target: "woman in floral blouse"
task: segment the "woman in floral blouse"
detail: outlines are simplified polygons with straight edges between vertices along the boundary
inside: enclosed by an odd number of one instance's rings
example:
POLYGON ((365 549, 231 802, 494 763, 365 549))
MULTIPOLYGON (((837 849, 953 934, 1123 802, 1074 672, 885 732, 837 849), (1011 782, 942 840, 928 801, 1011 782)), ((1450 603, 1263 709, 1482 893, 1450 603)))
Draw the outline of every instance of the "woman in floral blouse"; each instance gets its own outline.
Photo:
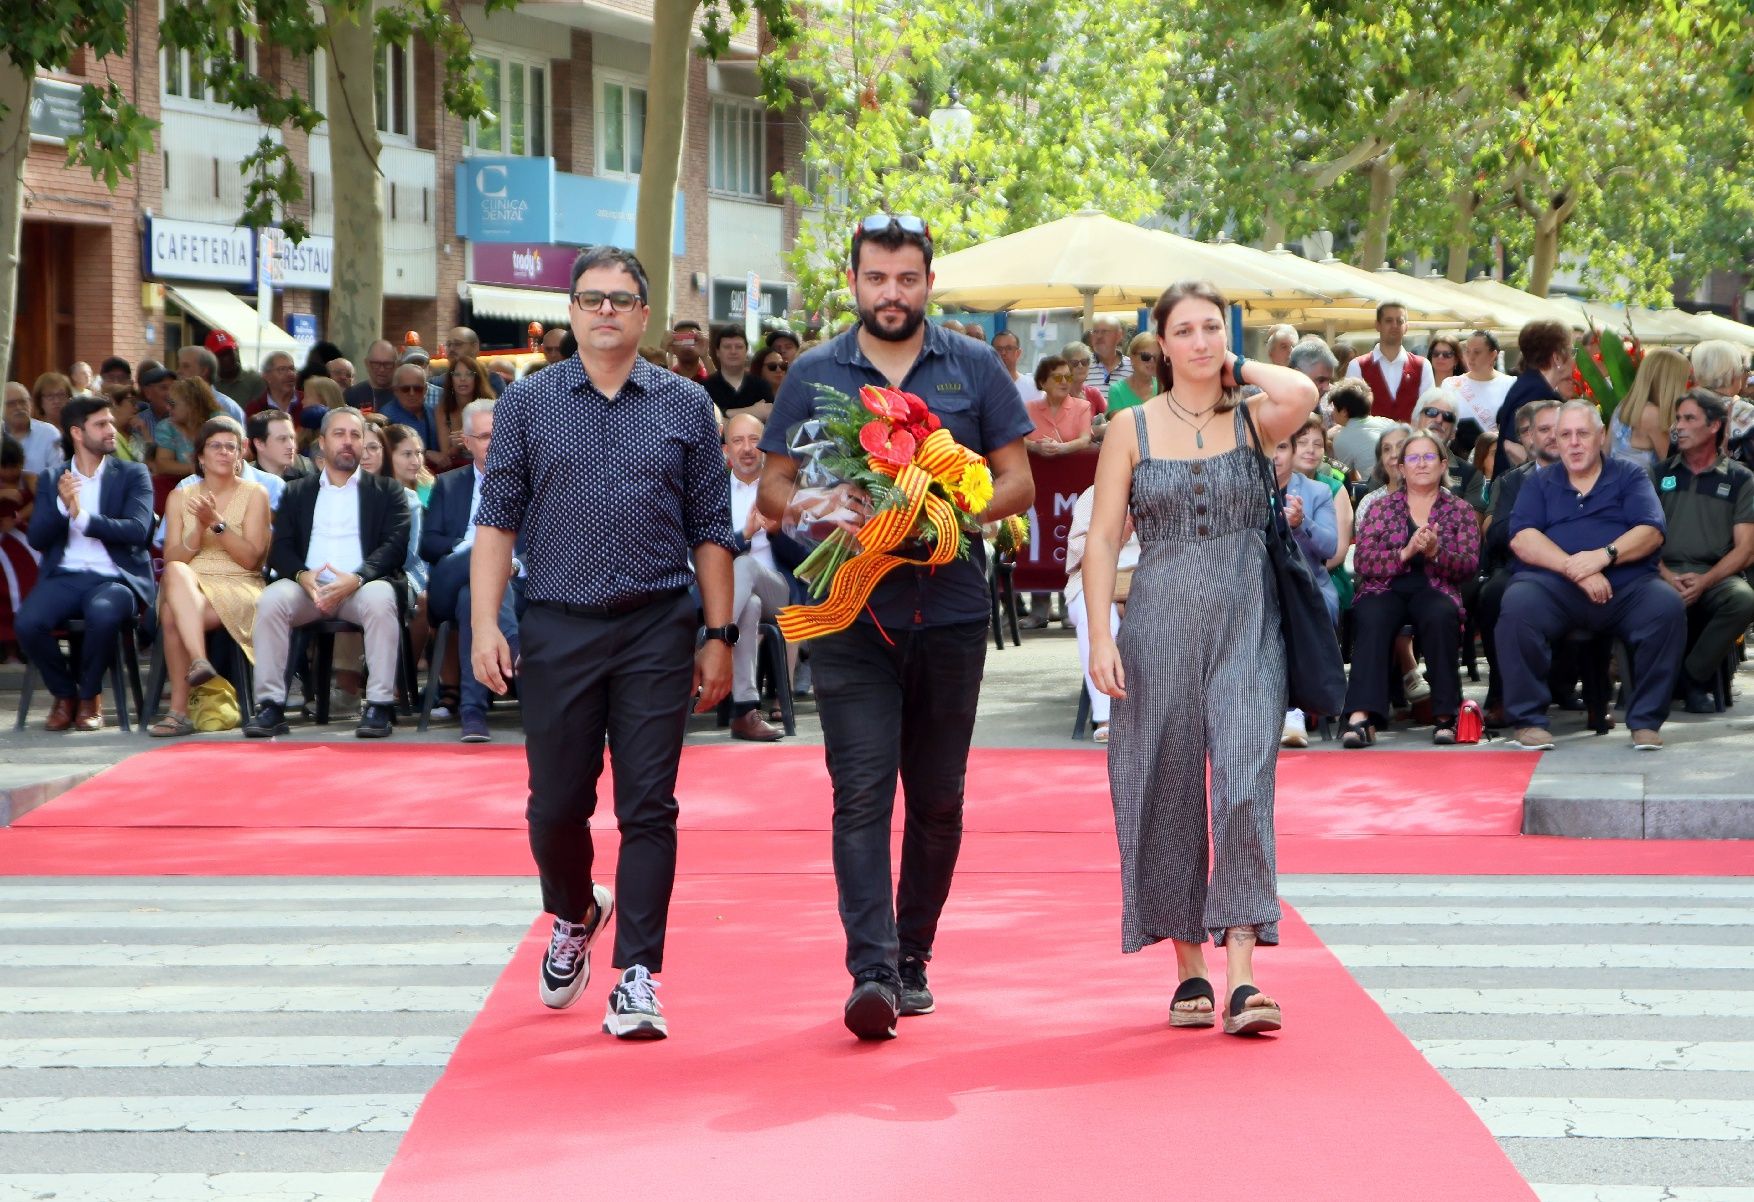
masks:
POLYGON ((1348 717, 1342 745, 1356 749, 1374 743, 1375 723, 1390 711, 1389 685, 1395 635, 1411 623, 1423 648, 1436 720, 1434 743, 1453 744, 1461 696, 1459 644, 1463 613, 1460 586, 1477 571, 1480 541, 1477 517, 1467 503, 1444 488, 1448 461, 1444 447, 1425 431, 1409 437, 1398 452, 1402 488, 1382 495, 1363 517, 1357 532, 1354 557, 1356 588, 1352 666, 1345 706, 1348 717))

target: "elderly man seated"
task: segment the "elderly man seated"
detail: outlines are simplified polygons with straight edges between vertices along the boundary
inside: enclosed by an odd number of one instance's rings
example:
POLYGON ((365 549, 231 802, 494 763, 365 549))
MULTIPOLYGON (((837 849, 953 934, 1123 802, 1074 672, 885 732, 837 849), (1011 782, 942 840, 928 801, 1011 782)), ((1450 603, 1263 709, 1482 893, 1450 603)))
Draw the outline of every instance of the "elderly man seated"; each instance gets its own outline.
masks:
POLYGON ((761 642, 758 631, 763 620, 772 620, 791 598, 790 580, 776 563, 771 538, 778 533, 778 523, 762 517, 756 505, 765 456, 758 447, 765 427, 761 419, 749 412, 733 412, 724 427, 726 457, 730 470, 730 521, 739 548, 734 563, 733 618, 742 635, 733 647, 732 712, 731 734, 734 738, 769 743, 783 738, 783 730, 770 723, 761 713, 758 671, 761 642))
POLYGON ((1689 640, 1683 665, 1685 706, 1689 713, 1715 713, 1717 708, 1710 691, 1720 666, 1754 617, 1754 590, 1741 574, 1754 557, 1754 471, 1725 457, 1722 447, 1728 420, 1728 405, 1713 392, 1697 389, 1684 395, 1676 406, 1674 436, 1679 453, 1653 468, 1658 498, 1668 525, 1659 568, 1661 578, 1678 593, 1689 614, 1689 640))
POLYGON ((1525 482, 1511 517, 1511 548, 1518 560, 1517 575, 1506 592, 1496 636, 1505 682, 1504 699, 1518 747, 1539 750, 1553 747, 1546 711, 1550 701, 1548 677, 1554 643, 1572 631, 1611 632, 1628 645, 1632 661, 1627 720, 1635 750, 1657 750, 1663 745, 1659 730, 1668 714, 1685 641, 1686 623, 1682 598, 1657 574, 1666 521, 1649 477, 1635 465, 1604 455, 1604 429, 1600 413, 1591 402, 1572 401, 1561 406, 1558 434, 1560 462, 1537 470, 1525 482))

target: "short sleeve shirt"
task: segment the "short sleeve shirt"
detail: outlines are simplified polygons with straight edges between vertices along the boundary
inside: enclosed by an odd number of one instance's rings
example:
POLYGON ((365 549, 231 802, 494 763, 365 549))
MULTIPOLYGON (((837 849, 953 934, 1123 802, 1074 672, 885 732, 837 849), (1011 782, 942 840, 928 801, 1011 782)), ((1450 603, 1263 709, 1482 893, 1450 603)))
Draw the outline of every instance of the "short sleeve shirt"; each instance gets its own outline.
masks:
MULTIPOLYGON (((1587 494, 1580 494, 1571 483, 1563 462, 1536 469, 1523 485, 1510 519, 1511 538, 1526 529, 1537 529, 1568 555, 1603 548, 1635 526, 1646 525, 1665 532, 1667 523, 1648 475, 1636 466, 1608 456, 1599 477, 1587 494)), ((1611 566, 1603 574, 1616 589, 1657 571, 1659 558, 1653 555, 1611 566)), ((1514 567, 1520 572, 1546 572, 1518 560, 1514 567)))
POLYGON ((1754 522, 1754 473, 1743 465, 1722 457, 1709 471, 1695 475, 1687 468, 1684 457, 1678 455, 1657 465, 1652 474, 1659 502, 1668 522, 1667 535, 1660 559, 1675 573, 1708 571, 1733 548, 1734 526, 1754 522))
MULTIPOLYGON (((926 324, 921 354, 900 384, 901 390, 921 397, 960 444, 983 456, 1026 437, 1035 429, 1009 374, 990 345, 926 324)), ((969 557, 938 568, 897 568, 878 585, 860 621, 875 619, 886 629, 904 629, 987 621, 990 613, 983 542, 975 537, 969 557)), ((819 385, 853 398, 863 385, 889 386, 889 382, 861 351, 856 327, 795 359, 781 388, 760 449, 770 454, 789 454, 790 434, 823 406, 819 385)))

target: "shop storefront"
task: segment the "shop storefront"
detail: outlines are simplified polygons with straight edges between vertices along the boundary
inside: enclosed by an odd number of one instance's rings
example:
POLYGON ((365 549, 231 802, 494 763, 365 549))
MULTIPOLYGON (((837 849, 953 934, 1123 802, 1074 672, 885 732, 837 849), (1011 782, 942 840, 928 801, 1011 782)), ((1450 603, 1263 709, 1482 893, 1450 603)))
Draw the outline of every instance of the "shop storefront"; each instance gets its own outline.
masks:
POLYGON ((264 231, 260 238, 254 230, 232 226, 152 217, 147 220, 143 265, 151 285, 143 293, 154 322, 162 328, 164 357, 168 362, 179 347, 201 342, 210 330, 223 330, 237 339, 244 363, 256 363, 271 350, 287 350, 302 360, 304 348, 321 336, 333 264, 333 243, 327 238, 310 237, 296 247, 277 230, 264 231), (281 323, 261 321, 256 305, 259 254, 274 292, 280 296, 281 323), (286 302, 289 294, 298 298, 294 305, 286 302))

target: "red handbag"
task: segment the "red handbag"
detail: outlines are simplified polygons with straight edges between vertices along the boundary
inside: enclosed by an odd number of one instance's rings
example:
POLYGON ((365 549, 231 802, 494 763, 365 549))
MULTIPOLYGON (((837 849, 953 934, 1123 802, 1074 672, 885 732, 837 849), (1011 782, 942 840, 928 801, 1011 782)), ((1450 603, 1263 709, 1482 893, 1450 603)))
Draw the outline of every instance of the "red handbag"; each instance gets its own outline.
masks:
POLYGON ((1484 727, 1482 712, 1477 702, 1465 699, 1461 704, 1456 727, 1456 740, 1458 744, 1477 744, 1482 740, 1484 727))

